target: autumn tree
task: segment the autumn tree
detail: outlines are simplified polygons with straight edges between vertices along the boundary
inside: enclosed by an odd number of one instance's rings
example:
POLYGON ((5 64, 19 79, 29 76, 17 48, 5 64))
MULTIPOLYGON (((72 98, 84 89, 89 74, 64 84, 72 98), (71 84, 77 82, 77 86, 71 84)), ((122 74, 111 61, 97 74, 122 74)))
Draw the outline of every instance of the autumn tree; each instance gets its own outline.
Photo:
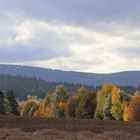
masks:
POLYGON ((23 101, 20 105, 20 115, 23 116, 35 116, 36 111, 38 111, 40 107, 41 102, 36 98, 35 97, 31 97, 29 98, 25 101, 23 101))
POLYGON ((112 94, 113 93, 109 92, 105 101, 105 103, 103 109, 103 119, 106 120, 110 120, 114 119, 114 118, 111 113, 112 101, 112 94))
POLYGON ((125 113, 124 120, 127 121, 140 121, 140 96, 133 96, 130 102, 128 107, 125 109, 125 113))
POLYGON ((86 110, 86 103, 88 92, 88 90, 84 87, 82 87, 78 89, 78 91, 77 95, 76 95, 78 100, 78 104, 76 108, 75 117, 80 119, 85 118, 87 118, 88 112, 86 110))
POLYGON ((67 104, 66 102, 65 115, 68 118, 78 118, 82 119, 84 118, 89 119, 93 118, 94 113, 96 108, 96 95, 95 93, 91 93, 89 90, 84 87, 80 87, 82 88, 79 88, 77 94, 76 94, 68 99, 67 104))
POLYGON ((123 114, 122 103, 121 94, 121 90, 119 88, 115 87, 114 87, 112 91, 112 105, 111 112, 113 117, 117 120, 123 120, 123 114))
POLYGON ((68 99, 68 95, 66 90, 64 86, 65 85, 60 85, 56 86, 56 88, 54 94, 51 99, 52 102, 57 103, 61 102, 62 101, 66 101, 68 99))
POLYGON ((76 114, 75 116, 76 109, 79 103, 77 96, 73 96, 69 97, 69 98, 66 103, 65 110, 65 117, 68 118, 75 118, 76 114))
POLYGON ((48 117, 49 115, 50 108, 51 98, 52 94, 48 94, 43 100, 41 105, 40 106, 40 110, 39 108, 40 112, 40 115, 38 116, 43 117, 48 117))
POLYGON ((110 113, 106 113, 109 111, 109 105, 107 105, 111 103, 109 103, 110 101, 109 96, 108 96, 111 92, 112 94, 112 91, 115 86, 113 84, 109 83, 105 83, 102 87, 97 93, 97 100, 96 98, 97 104, 96 111, 94 117, 96 119, 103 119, 107 117, 106 115, 109 114, 110 117, 110 113))
POLYGON ((49 100, 49 102, 46 112, 47 110, 47 117, 52 118, 64 117, 65 108, 65 104, 68 98, 68 95, 66 90, 64 86, 65 85, 60 85, 56 86, 55 92, 52 94, 49 100))
POLYGON ((124 109, 123 120, 125 121, 129 121, 130 116, 131 114, 129 112, 129 107, 127 106, 126 105, 124 109))
POLYGON ((75 116, 76 118, 85 119, 83 118, 88 119, 89 119, 93 118, 96 107, 96 95, 95 93, 91 93, 89 90, 84 87, 81 87, 78 91, 77 95, 76 95, 78 99, 79 103, 78 101, 78 105, 76 109, 75 116))
POLYGON ((123 91, 121 91, 122 103, 123 116, 123 120, 127 121, 128 119, 127 120, 128 116, 128 109, 129 103, 131 99, 132 96, 127 93, 126 93, 123 91))

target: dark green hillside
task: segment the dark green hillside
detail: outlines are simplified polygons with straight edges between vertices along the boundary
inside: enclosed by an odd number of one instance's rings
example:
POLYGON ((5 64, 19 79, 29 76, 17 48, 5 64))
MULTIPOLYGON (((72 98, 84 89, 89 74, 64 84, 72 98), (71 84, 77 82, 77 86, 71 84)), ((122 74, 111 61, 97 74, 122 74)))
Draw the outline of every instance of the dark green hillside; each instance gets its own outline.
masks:
MULTIPOLYGON (((36 96, 40 98, 44 98, 45 95, 49 93, 52 93, 57 85, 62 84, 64 84, 69 94, 74 94, 77 90, 78 88, 82 86, 83 85, 77 84, 68 83, 52 82, 47 82, 43 80, 35 78, 36 77, 30 77, 14 76, 0 74, 0 90, 4 91, 5 90, 12 90, 16 93, 17 97, 21 99, 25 99, 27 95, 32 95, 36 96)), ((92 90, 94 90, 96 89, 92 86, 85 86, 88 88, 92 90)))

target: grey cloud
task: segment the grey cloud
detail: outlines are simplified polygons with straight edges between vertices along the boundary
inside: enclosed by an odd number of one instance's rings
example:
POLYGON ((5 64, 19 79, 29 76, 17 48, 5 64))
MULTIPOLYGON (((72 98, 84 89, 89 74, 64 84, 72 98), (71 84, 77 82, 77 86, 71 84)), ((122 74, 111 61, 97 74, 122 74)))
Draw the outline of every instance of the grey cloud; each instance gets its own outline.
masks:
POLYGON ((0 3, 0 8, 3 8, 14 11, 23 11, 24 14, 31 17, 36 18, 47 20, 56 21, 56 20, 65 22, 70 23, 78 24, 79 26, 80 22, 82 24, 90 22, 98 22, 98 20, 102 21, 113 20, 123 20, 126 18, 139 17, 140 10, 139 5, 140 5, 140 1, 138 0, 85 0, 56 0, 35 0, 37 1, 31 0, 26 0, 22 1, 16 0, 1 0, 0 3))
POLYGON ((10 47, 6 46, 2 48, 1 47, 0 54, 0 62, 8 63, 17 62, 24 62, 33 61, 44 60, 48 60, 50 59, 62 57, 62 56, 67 57, 71 55, 70 51, 63 53, 65 52, 59 51, 59 54, 57 50, 59 48, 55 48, 54 51, 51 47, 41 48, 42 47, 38 48, 33 48, 29 46, 23 46, 19 45, 19 46, 10 47))
POLYGON ((132 62, 133 59, 140 59, 140 48, 138 45, 137 47, 133 46, 129 47, 131 46, 127 47, 119 47, 114 51, 119 55, 117 56, 122 56, 120 57, 125 58, 131 62, 132 62))

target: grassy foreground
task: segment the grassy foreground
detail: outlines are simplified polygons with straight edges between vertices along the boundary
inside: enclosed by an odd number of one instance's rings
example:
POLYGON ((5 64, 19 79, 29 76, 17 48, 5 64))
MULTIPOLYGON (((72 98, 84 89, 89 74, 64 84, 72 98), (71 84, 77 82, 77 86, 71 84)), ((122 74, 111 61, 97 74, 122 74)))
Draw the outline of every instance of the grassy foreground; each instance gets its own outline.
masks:
POLYGON ((0 116, 0 140, 140 140, 140 123, 138 122, 129 122, 109 121, 103 121, 87 120, 67 119, 51 119, 29 118, 25 118, 10 116, 0 116))

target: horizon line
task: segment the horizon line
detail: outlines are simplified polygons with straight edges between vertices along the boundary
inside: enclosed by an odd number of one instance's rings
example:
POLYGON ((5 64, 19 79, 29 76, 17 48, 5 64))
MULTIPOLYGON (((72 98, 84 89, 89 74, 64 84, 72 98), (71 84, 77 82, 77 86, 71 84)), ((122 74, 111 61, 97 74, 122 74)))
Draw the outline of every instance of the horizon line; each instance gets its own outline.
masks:
POLYGON ((20 64, 16 64, 12 63, 14 64, 4 63, 0 63, 0 65, 9 66, 13 66, 28 67, 37 68, 44 69, 48 70, 46 69, 51 70, 57 71, 72 72, 79 73, 94 74, 99 74, 103 75, 110 74, 114 74, 126 72, 140 72, 140 70, 126 70, 122 71, 124 70, 120 71, 118 71, 103 73, 94 72, 90 72, 86 71, 88 72, 84 71, 78 71, 74 70, 76 71, 72 70, 68 70, 58 69, 49 68, 41 66, 27 65, 20 64))

